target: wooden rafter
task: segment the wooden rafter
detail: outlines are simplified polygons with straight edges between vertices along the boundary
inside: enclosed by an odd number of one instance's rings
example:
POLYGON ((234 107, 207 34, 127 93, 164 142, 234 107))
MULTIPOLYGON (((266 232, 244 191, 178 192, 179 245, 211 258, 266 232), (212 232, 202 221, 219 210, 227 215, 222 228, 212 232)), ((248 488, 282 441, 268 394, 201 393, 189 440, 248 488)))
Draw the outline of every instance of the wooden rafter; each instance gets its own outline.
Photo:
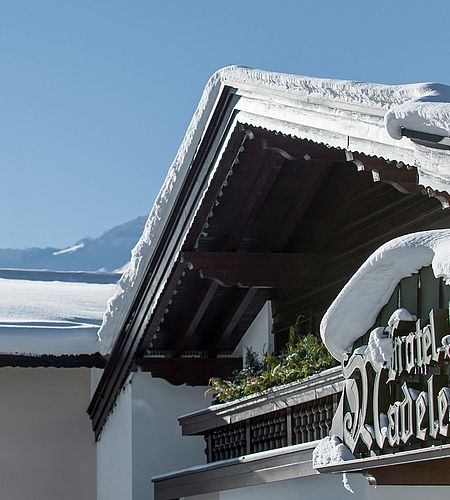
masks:
POLYGON ((290 253, 246 253, 224 252, 183 252, 182 257, 185 262, 194 269, 200 271, 201 277, 209 279, 223 286, 238 286, 242 288, 295 288, 308 287, 305 278, 317 264, 319 259, 317 255, 290 253))
POLYGON ((184 346, 187 344, 195 332, 199 324, 211 302, 219 285, 213 281, 204 281, 201 285, 201 289, 196 295, 189 308, 189 311, 176 335, 175 348, 175 356, 180 356, 183 351, 184 346))
POLYGON ((223 345, 227 342, 245 311, 254 297, 257 290, 253 288, 249 288, 243 295, 238 295, 234 305, 231 310, 226 319, 222 322, 222 326, 213 338, 211 343, 212 347, 210 349, 210 356, 215 357, 220 351, 223 345))
POLYGON ((175 385, 180 385, 185 383, 194 386, 206 386, 211 377, 218 377, 227 378, 236 370, 242 368, 242 358, 212 358, 192 357, 170 358, 147 357, 138 358, 135 363, 142 371, 151 372, 153 377, 162 378, 175 385))

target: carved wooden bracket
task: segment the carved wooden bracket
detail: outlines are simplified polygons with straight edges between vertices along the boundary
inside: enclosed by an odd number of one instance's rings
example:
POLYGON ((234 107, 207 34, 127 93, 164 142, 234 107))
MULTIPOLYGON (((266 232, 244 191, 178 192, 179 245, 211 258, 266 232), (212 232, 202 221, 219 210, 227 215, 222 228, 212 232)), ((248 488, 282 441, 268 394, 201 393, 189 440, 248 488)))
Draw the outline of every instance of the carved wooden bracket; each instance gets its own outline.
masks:
POLYGON ((246 253, 224 252, 183 252, 182 258, 189 268, 200 272, 200 277, 212 280, 222 286, 237 286, 243 288, 303 288, 307 284, 305 280, 311 269, 318 265, 318 256, 310 254, 276 253, 246 253))
POLYGON ((440 202, 443 209, 446 209, 450 207, 450 197, 449 193, 441 191, 437 191, 432 189, 429 187, 423 189, 423 193, 431 197, 435 198, 440 202))
POLYGON ((162 358, 145 356, 136 359, 135 363, 138 368, 146 372, 151 372, 152 376, 156 378, 162 378, 175 385, 187 384, 193 386, 207 386, 210 378, 215 377, 227 378, 235 371, 242 368, 242 358, 233 357, 227 358, 214 358, 194 357, 172 358, 174 357, 162 358))
POLYGON ((391 185, 400 192, 404 194, 419 193, 423 191, 423 187, 418 185, 417 170, 413 167, 404 165, 400 163, 391 162, 389 163, 381 158, 365 156, 357 153, 346 152, 347 161, 355 166, 358 171, 366 171, 371 173, 374 182, 382 182, 391 185))

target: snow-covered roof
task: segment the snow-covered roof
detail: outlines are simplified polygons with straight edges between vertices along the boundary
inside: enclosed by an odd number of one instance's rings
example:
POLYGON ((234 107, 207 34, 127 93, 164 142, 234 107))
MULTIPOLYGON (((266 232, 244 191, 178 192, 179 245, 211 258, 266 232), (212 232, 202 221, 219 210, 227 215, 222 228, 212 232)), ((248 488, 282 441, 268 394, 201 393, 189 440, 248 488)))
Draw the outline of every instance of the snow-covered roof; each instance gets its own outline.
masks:
MULTIPOLYGON (((117 284, 104 284, 92 282, 94 277, 89 275, 90 282, 44 281, 45 276, 40 280, 39 275, 45 275, 45 271, 30 273, 27 277, 27 271, 20 271, 21 279, 0 279, 0 354, 51 355, 92 354, 98 352, 99 348, 97 333, 108 301, 117 291, 117 284)), ((82 273, 79 273, 78 280, 82 279, 82 273)), ((51 273, 54 280, 57 273, 51 273)))
POLYGON ((399 237, 390 241, 383 245, 372 254, 352 277, 331 305, 322 320, 320 329, 322 338, 329 351, 335 358, 340 360, 343 354, 351 351, 353 343, 363 335, 373 326, 380 311, 389 299, 398 283, 404 278, 412 275, 422 268, 431 265, 435 276, 443 278, 449 285, 450 275, 450 229, 441 229, 414 233, 399 237))
POLYGON ((401 136, 401 127, 407 127, 417 131, 450 135, 449 117, 450 111, 450 87, 429 83, 405 85, 387 85, 289 75, 233 66, 217 71, 208 82, 178 152, 155 202, 140 240, 133 251, 131 263, 119 284, 119 291, 109 306, 100 331, 102 353, 109 353, 130 308, 188 171, 224 88, 232 88, 236 97, 234 123, 248 124, 328 145, 417 166, 420 184, 438 191, 447 191, 450 179, 450 152, 425 148, 401 136))

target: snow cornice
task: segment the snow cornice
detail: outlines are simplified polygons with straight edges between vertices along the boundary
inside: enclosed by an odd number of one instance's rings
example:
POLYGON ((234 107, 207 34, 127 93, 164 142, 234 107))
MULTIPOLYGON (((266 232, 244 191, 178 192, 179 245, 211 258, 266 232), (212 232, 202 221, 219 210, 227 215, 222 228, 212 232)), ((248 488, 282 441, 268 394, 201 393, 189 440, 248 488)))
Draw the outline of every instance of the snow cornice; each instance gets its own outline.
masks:
POLYGON ((422 268, 431 265, 436 278, 443 278, 447 285, 450 279, 450 229, 442 229, 414 233, 396 238, 384 244, 370 256, 352 277, 333 302, 322 319, 320 330, 323 341, 330 352, 336 359, 341 360, 343 353, 351 352, 353 343, 366 333, 374 324, 379 313, 391 296, 396 287, 401 280, 417 272, 422 268))

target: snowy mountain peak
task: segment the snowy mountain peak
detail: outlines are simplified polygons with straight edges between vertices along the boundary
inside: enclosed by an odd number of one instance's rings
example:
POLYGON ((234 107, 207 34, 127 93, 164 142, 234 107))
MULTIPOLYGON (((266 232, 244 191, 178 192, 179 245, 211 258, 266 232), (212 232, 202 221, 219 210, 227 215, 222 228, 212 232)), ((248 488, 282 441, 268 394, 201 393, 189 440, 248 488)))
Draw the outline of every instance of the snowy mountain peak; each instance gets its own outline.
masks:
POLYGON ((113 227, 96 238, 85 238, 68 247, 62 249, 52 248, 4 249, 0 249, 0 268, 25 269, 46 269, 56 271, 84 271, 123 272, 131 256, 131 251, 140 237, 142 233, 147 217, 141 216, 123 224, 113 227))

